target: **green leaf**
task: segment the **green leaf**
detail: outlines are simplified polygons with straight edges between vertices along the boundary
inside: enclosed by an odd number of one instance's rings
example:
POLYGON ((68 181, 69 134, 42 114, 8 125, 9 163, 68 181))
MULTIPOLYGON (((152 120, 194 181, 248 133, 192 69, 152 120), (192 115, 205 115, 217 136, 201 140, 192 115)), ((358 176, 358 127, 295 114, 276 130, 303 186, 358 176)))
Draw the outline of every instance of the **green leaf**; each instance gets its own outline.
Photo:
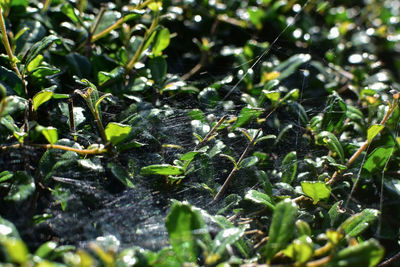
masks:
POLYGON ((129 188, 133 188, 135 187, 132 181, 132 177, 131 176, 124 167, 116 163, 110 162, 107 165, 107 167, 111 169, 111 173, 122 183, 127 187, 129 188))
POLYGON ((179 166, 175 166, 167 164, 157 164, 153 165, 150 165, 142 168, 141 170, 141 174, 144 175, 155 175, 153 174, 162 175, 180 175, 184 174, 184 172, 183 168, 179 166))
POLYGON ((295 240, 285 249, 283 251, 284 254, 293 259, 297 262, 304 263, 310 259, 313 255, 314 251, 314 245, 311 238, 308 236, 301 236, 301 237, 295 240))
POLYGON ((317 135, 317 143, 322 145, 325 144, 326 144, 330 151, 337 154, 343 164, 345 160, 343 148, 341 144, 337 138, 333 133, 326 131, 324 131, 317 135))
POLYGON ((280 72, 280 75, 276 78, 281 81, 285 79, 289 76, 293 74, 298 68, 301 65, 307 62, 312 58, 309 54, 296 54, 288 59, 277 66, 274 70, 280 72))
POLYGON ((186 161, 190 161, 199 153, 201 152, 199 151, 192 151, 188 152, 184 154, 180 157, 180 160, 186 161))
POLYGON ((57 129, 51 126, 47 127, 45 127, 38 125, 36 128, 37 131, 42 133, 43 135, 46 139, 51 145, 55 144, 58 140, 58 134, 57 129))
POLYGON ((76 13, 74 7, 71 5, 67 3, 65 3, 61 8, 61 12, 63 13, 70 19, 75 23, 80 23, 78 24, 82 25, 82 23, 80 19, 76 13))
POLYGON ((65 59, 70 71, 72 75, 75 75, 80 78, 89 77, 90 77, 91 73, 92 65, 91 61, 86 57, 76 52, 72 52, 65 56, 65 59))
POLYGON ((162 28, 157 34, 154 41, 153 45, 152 52, 155 56, 159 56, 165 48, 167 48, 170 42, 170 33, 168 29, 166 28, 162 28))
POLYGON ((106 126, 105 130, 105 133, 108 141, 115 145, 121 142, 126 139, 131 131, 131 126, 113 122, 111 122, 106 126))
POLYGON ((339 227, 339 229, 343 229, 346 233, 348 235, 354 237, 356 237, 365 231, 372 224, 378 219, 379 215, 379 211, 375 209, 364 209, 363 211, 352 216, 342 223, 339 227))
POLYGON ((34 44, 33 45, 27 54, 25 62, 24 61, 25 65, 29 65, 30 62, 35 58, 44 50, 51 46, 54 42, 60 42, 60 38, 54 35, 50 35, 45 37, 42 40, 34 44))
POLYGON ((9 237, 2 237, 4 238, 0 238, 0 243, 4 249, 6 254, 11 261, 11 262, 16 263, 21 265, 25 265, 29 258, 29 252, 24 242, 20 239, 9 237))
POLYGON ((210 243, 210 237, 205 227, 205 224, 200 214, 200 212, 187 203, 175 201, 172 206, 168 215, 167 215, 165 224, 168 232, 170 243, 177 257, 181 263, 190 262, 197 262, 197 258, 199 255, 199 250, 196 239, 203 239, 205 243, 210 243))
POLYGON ((156 56, 158 57, 151 58, 149 62, 149 67, 151 72, 152 78, 156 84, 160 84, 164 79, 165 76, 167 72, 167 63, 163 56, 156 56))
POLYGON ((3 67, 4 66, 0 66, 0 80, 7 90, 7 94, 11 94, 13 92, 17 93, 17 95, 22 96, 25 94, 24 90, 24 86, 21 79, 20 79, 16 73, 3 67))
POLYGON ((280 98, 280 92, 278 91, 272 91, 262 90, 263 93, 267 98, 268 99, 273 103, 276 103, 280 98))
POLYGON ((372 151, 368 156, 364 164, 363 168, 369 172, 372 173, 376 172, 381 171, 384 167, 391 154, 393 153, 394 147, 392 146, 381 146, 372 151))
POLYGON ((261 110, 257 109, 247 108, 249 107, 244 107, 241 111, 234 126, 232 127, 232 131, 248 122, 250 120, 257 117, 261 114, 261 110))
POLYGON ((287 244, 292 238, 294 234, 295 230, 295 223, 298 209, 295 203, 288 199, 286 199, 281 202, 277 204, 274 212, 271 224, 269 231, 269 236, 268 243, 260 251, 263 256, 269 264, 274 255, 279 251, 284 248, 287 244))
POLYGON ((297 155, 296 151, 292 151, 287 154, 283 160, 281 167, 282 173, 282 182, 286 183, 291 184, 294 179, 296 175, 297 169, 297 155))
POLYGON ((327 107, 323 112, 323 117, 320 128, 323 130, 330 132, 340 129, 343 127, 343 123, 346 117, 347 107, 345 103, 342 98, 335 93, 331 95, 328 97, 327 107))
POLYGON ((258 204, 262 204, 267 206, 268 207, 272 210, 276 209, 275 208, 275 205, 273 199, 268 195, 263 193, 256 190, 250 190, 246 193, 245 198, 245 199, 253 202, 258 204))
POLYGON ((32 98, 33 103, 33 107, 36 112, 38 108, 38 107, 44 103, 51 99, 54 93, 51 91, 47 90, 43 90, 34 95, 33 100, 32 98))
POLYGON ((36 256, 41 257, 39 258, 44 259, 46 258, 54 251, 57 246, 57 243, 52 241, 47 241, 49 242, 46 242, 39 247, 34 254, 36 256))
POLYGON ((371 239, 357 245, 348 247, 338 252, 333 258, 330 262, 328 266, 330 267, 339 266, 347 267, 360 266, 370 267, 375 266, 379 263, 382 258, 384 254, 384 249, 375 239, 371 239))
POLYGON ((98 72, 98 83, 101 87, 103 85, 110 80, 114 80, 119 78, 122 77, 123 74, 125 74, 125 69, 122 67, 115 67, 111 72, 107 72, 103 71, 98 72))
POLYGON ((252 166, 253 166, 258 163, 259 160, 258 157, 255 156, 251 156, 246 158, 241 161, 238 167, 241 168, 248 168, 252 166))
POLYGON ((369 128, 367 132, 367 138, 368 142, 371 142, 380 131, 381 133, 381 130, 386 126, 382 125, 373 125, 370 127, 369 128))
POLYGON ((236 161, 232 156, 224 154, 220 154, 219 156, 224 157, 228 159, 233 163, 235 168, 238 169, 238 166, 236 161))
POLYGON ((14 225, 14 224, 7 220, 1 217, 0 218, 0 237, 4 236, 9 237, 20 239, 20 236, 17 229, 14 225))
POLYGON ((13 173, 12 173, 8 171, 3 171, 1 172, 0 173, 0 183, 4 182, 12 178, 13 177, 13 173))
POLYGON ((313 203, 315 204, 321 200, 329 198, 331 190, 330 186, 326 185, 324 182, 320 181, 301 181, 301 186, 303 193, 313 199, 313 203))
POLYGON ((298 234, 298 236, 303 236, 303 235, 307 236, 311 236, 312 234, 311 229, 309 225, 306 221, 301 220, 297 220, 296 223, 296 227, 298 234))
POLYGON ((20 202, 30 197, 35 190, 35 185, 33 177, 29 175, 26 172, 18 171, 14 173, 14 177, 13 178, 14 182, 11 186, 10 190, 8 194, 4 199, 10 201, 20 202))
POLYGON ((225 252, 227 246, 233 244, 241 238, 244 234, 244 229, 240 228, 227 228, 229 229, 224 229, 218 233, 218 234, 214 239, 211 247, 211 251, 216 254, 221 255, 225 252))

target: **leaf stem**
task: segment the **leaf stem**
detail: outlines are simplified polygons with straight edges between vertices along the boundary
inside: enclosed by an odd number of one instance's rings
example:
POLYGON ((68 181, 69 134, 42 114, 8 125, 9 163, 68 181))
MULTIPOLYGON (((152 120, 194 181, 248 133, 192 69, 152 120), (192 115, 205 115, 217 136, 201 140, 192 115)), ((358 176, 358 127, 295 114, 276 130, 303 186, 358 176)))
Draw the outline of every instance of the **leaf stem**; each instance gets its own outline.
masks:
POLYGON ((145 44, 147 40, 151 35, 155 28, 158 24, 159 13, 157 12, 154 17, 151 25, 149 29, 146 31, 142 41, 140 45, 136 51, 134 55, 126 67, 125 67, 127 71, 129 71, 133 68, 135 63, 139 60, 141 54, 142 54, 145 44))
POLYGON ((227 118, 229 116, 225 115, 217 122, 217 123, 208 133, 202 140, 202 141, 198 143, 195 147, 195 151, 196 150, 204 145, 218 129, 227 118))
POLYGON ((91 155, 102 154, 107 152, 109 151, 105 148, 84 149, 79 149, 62 145, 58 145, 54 144, 53 145, 49 144, 28 144, 30 145, 17 143, 17 144, 12 145, 8 146, 4 146, 0 147, 0 151, 5 151, 9 149, 16 149, 28 146, 29 147, 41 148, 48 149, 58 149, 66 151, 72 151, 82 155, 91 155))
POLYGON ((2 35, 2 42, 4 46, 8 56, 13 69, 16 73, 18 76, 18 77, 22 79, 22 76, 18 68, 16 63, 16 59, 13 54, 9 41, 5 25, 5 22, 3 17, 1 5, 0 7, 0 28, 2 35))
POLYGON ((227 187, 229 183, 233 176, 239 169, 236 165, 239 166, 248 153, 250 149, 254 144, 257 138, 261 131, 261 127, 257 132, 253 139, 251 141, 243 152, 240 158, 237 163, 234 167, 222 186, 218 192, 215 196, 213 200, 214 201, 218 200, 218 199, 227 187))
MULTIPOLYGON (((382 126, 385 125, 390 116, 398 106, 399 99, 399 95, 394 95, 394 100, 392 104, 389 103, 389 108, 381 122, 378 124, 382 126)), ((364 150, 366 150, 372 141, 373 140, 366 140, 363 144, 351 157, 346 164, 347 167, 350 167, 354 162, 361 154, 364 150)), ((331 184, 335 183, 342 171, 338 170, 332 175, 331 179, 326 182, 327 184, 331 184)))

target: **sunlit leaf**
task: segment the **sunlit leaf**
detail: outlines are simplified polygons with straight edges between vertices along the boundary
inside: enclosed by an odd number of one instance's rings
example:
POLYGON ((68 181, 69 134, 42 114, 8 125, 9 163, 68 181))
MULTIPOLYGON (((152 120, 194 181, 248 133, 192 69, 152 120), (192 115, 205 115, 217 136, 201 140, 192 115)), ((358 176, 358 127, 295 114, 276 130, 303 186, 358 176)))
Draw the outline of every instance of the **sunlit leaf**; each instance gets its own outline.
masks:
POLYGON ((378 210, 372 209, 365 209, 360 213, 358 213, 352 216, 340 225, 339 229, 343 229, 346 233, 347 235, 355 237, 359 235, 367 229, 377 220, 380 212, 378 210))
POLYGON ((233 244, 241 238, 244 234, 244 230, 240 228, 228 228, 219 232, 217 236, 214 239, 212 245, 211 250, 213 253, 221 255, 226 249, 227 246, 233 244))
POLYGON ((381 133, 381 130, 386 126, 382 125, 373 125, 370 127, 369 128, 367 132, 367 138, 368 142, 371 142, 380 131, 381 133))
POLYGON ((203 242, 210 243, 210 237, 207 231, 205 231, 205 224, 201 216, 199 211, 191 207, 188 203, 175 201, 172 206, 168 215, 167 215, 165 224, 168 232, 170 242, 177 257, 181 263, 188 262, 197 262, 197 258, 199 254, 199 248, 196 239, 203 239, 203 242))
POLYGON ((183 168, 179 166, 177 166, 166 164, 156 164, 154 165, 150 165, 142 168, 141 170, 141 174, 144 175, 155 175, 153 174, 162 175, 182 175, 184 172, 183 168))
POLYGON ((127 138, 132 128, 131 126, 113 122, 111 122, 106 126, 105 130, 105 133, 108 141, 115 145, 121 142, 127 138))
POLYGON ((364 169, 371 173, 381 171, 384 167, 388 159, 393 152, 394 148, 393 146, 381 146, 372 151, 368 156, 363 166, 364 169))
POLYGON ((256 190, 250 190, 246 193, 245 198, 245 199, 253 202, 258 204, 262 204, 268 207, 272 210, 276 209, 275 208, 275 205, 273 199, 268 195, 263 193, 256 190))
POLYGON ((51 99, 54 93, 52 91, 44 90, 39 92, 33 97, 32 102, 33 100, 33 106, 34 110, 37 110, 39 106, 51 99))
POLYGON ((344 163, 344 153, 343 148, 341 144, 335 135, 330 132, 326 131, 322 131, 317 137, 317 142, 322 145, 322 144, 326 144, 329 149, 330 150, 338 155, 342 163, 344 163))
POLYGON ((18 171, 14 173, 14 177, 13 178, 14 182, 11 186, 10 190, 5 198, 5 200, 13 201, 18 202, 22 201, 26 199, 32 195, 36 188, 33 177, 29 175, 26 172, 18 171))
POLYGON ((323 200, 329 198, 331 190, 330 186, 326 185, 324 182, 320 181, 301 181, 301 186, 303 193, 313 199, 314 203, 315 204, 321 200, 323 200))
POLYGON ((162 28, 157 34, 154 41, 152 49, 153 54, 157 56, 159 56, 163 50, 167 48, 170 42, 170 33, 168 29, 166 28, 162 28))
POLYGON ((301 237, 293 241, 287 248, 283 250, 283 253, 293 259, 297 262, 304 263, 310 259, 313 255, 314 251, 314 245, 311 238, 308 236, 301 236, 301 237))

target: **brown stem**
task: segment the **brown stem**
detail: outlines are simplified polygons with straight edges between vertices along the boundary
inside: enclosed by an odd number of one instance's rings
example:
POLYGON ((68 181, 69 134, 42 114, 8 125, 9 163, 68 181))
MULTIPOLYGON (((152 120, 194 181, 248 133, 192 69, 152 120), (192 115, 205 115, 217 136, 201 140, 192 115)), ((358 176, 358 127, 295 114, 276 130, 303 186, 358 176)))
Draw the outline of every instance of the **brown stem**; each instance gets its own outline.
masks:
MULTIPOLYGON (((350 167, 354 162, 361 154, 365 149, 367 149, 372 140, 368 140, 364 142, 364 143, 351 157, 346 164, 347 167, 350 167)), ((398 98, 395 98, 392 105, 390 107, 382 120, 382 121, 378 124, 382 126, 385 125, 390 116, 397 107, 398 105, 398 98)), ((335 183, 342 171, 338 170, 332 175, 331 179, 326 182, 327 184, 331 184, 335 183)))
POLYGON ((381 263, 376 267, 379 267, 393 266, 395 265, 390 265, 400 260, 400 252, 396 253, 395 255, 381 263))
POLYGON ((197 144, 195 148, 195 150, 196 150, 204 145, 203 144, 207 142, 210 138, 217 130, 222 124, 226 119, 227 117, 227 115, 226 115, 222 117, 217 123, 209 132, 202 140, 202 141, 197 144))
MULTIPOLYGON (((229 183, 233 176, 239 169, 238 167, 234 166, 234 167, 222 186, 218 192, 215 196, 213 200, 214 201, 218 200, 218 199, 227 187, 229 183)), ((248 145, 242 154, 236 165, 239 166, 248 153, 250 149, 254 144, 257 138, 261 131, 261 127, 248 145)))

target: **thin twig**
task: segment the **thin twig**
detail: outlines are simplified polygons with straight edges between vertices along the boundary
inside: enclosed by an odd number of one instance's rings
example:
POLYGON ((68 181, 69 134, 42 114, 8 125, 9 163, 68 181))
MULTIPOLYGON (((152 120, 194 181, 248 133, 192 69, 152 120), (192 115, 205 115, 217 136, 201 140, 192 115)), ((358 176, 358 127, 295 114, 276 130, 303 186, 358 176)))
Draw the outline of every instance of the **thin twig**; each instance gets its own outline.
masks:
POLYGON ((392 257, 379 264, 377 267, 385 267, 391 265, 391 264, 396 262, 400 260, 400 252, 399 252, 392 257))
POLYGON ((135 54, 127 65, 126 68, 126 70, 130 71, 134 66, 134 65, 139 59, 141 54, 142 54, 144 47, 144 46, 148 39, 151 35, 158 24, 159 13, 157 12, 155 15, 155 16, 149 29, 146 31, 142 41, 140 45, 136 51, 135 54))
MULTIPOLYGON (((214 201, 218 200, 218 199, 227 187, 230 181, 234 175, 239 169, 238 167, 234 166, 234 167, 222 186, 218 192, 215 196, 213 200, 214 201)), ((242 154, 236 165, 239 166, 248 153, 250 149, 254 144, 257 138, 261 131, 261 127, 248 145, 242 154)))
POLYGON ((217 123, 199 143, 195 146, 195 150, 196 150, 204 145, 210 138, 218 129, 227 118, 229 116, 225 115, 217 122, 217 123))

